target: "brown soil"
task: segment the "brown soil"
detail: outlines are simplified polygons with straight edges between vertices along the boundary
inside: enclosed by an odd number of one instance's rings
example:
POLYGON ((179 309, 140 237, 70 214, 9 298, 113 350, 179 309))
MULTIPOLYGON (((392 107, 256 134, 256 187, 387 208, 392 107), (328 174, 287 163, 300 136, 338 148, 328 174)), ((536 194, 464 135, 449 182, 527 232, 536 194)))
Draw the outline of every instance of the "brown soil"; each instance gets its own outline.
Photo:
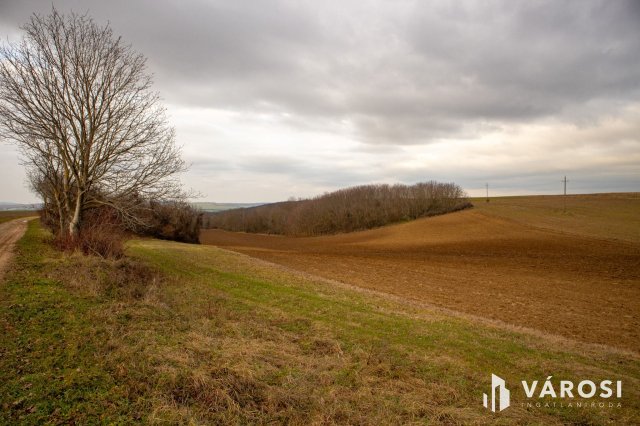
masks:
POLYGON ((363 232, 311 238, 298 238, 237 233, 215 230, 203 230, 201 242, 226 248, 324 277, 430 304, 592 343, 598 343, 640 352, 640 244, 621 241, 610 241, 537 229, 475 210, 471 210, 363 232))
POLYGON ((18 219, 0 224, 0 280, 2 280, 12 254, 13 247, 15 243, 24 233, 26 229, 27 221, 26 219, 18 219))

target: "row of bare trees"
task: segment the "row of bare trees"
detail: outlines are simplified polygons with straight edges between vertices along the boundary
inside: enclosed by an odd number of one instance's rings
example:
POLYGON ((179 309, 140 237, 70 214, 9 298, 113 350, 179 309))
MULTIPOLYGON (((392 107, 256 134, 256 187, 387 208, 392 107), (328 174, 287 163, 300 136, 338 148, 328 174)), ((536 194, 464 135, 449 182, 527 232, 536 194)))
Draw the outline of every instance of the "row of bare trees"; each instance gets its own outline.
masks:
POLYGON ((154 202, 179 199, 182 195, 177 175, 185 166, 175 142, 174 129, 169 125, 158 94, 151 89, 152 81, 146 70, 145 58, 113 34, 110 26, 99 26, 86 15, 62 15, 55 9, 47 16, 34 15, 23 28, 24 36, 20 42, 0 47, 0 127, 3 137, 18 144, 27 170, 31 187, 43 200, 48 223, 56 235, 72 240, 78 239, 92 216, 116 215, 121 224, 130 229, 149 226, 150 208, 154 202))
POLYGON ((204 221, 204 227, 234 231, 306 236, 328 234, 368 229, 393 223, 415 219, 421 217, 437 215, 463 209, 471 206, 463 190, 457 184, 432 181, 413 185, 368 185, 349 188, 330 193, 308 200, 282 202, 249 208, 231 210, 207 215, 204 221))

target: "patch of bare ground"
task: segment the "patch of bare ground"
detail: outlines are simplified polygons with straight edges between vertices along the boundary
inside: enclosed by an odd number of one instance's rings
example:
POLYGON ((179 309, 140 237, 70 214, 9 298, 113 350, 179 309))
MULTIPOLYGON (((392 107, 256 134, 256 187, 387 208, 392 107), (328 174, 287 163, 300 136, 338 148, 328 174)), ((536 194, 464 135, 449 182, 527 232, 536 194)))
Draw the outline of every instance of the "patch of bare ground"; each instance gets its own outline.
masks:
POLYGON ((27 219, 18 219, 0 223, 0 281, 1 281, 13 252, 13 246, 18 239, 23 235, 26 229, 27 219))
POLYGON ((640 353, 640 245, 631 241, 611 241, 541 229, 474 210, 470 210, 362 232, 311 238, 295 238, 206 230, 202 232, 201 241, 327 278, 421 302, 425 302, 457 311, 590 343, 597 343, 640 353))

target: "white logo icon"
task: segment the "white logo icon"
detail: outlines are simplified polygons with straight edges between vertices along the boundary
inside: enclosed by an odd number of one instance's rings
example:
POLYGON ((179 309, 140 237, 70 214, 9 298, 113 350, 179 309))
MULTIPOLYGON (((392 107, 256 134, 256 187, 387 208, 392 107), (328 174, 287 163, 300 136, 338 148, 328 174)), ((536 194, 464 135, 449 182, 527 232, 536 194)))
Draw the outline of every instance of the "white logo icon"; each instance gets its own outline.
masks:
POLYGON ((487 393, 483 394, 483 404, 485 408, 489 408, 492 412, 501 411, 505 409, 510 406, 510 391, 506 388, 504 380, 498 376, 492 373, 491 394, 491 407, 489 407, 488 397, 487 393), (498 399, 498 410, 496 410, 496 389, 499 388, 498 399))

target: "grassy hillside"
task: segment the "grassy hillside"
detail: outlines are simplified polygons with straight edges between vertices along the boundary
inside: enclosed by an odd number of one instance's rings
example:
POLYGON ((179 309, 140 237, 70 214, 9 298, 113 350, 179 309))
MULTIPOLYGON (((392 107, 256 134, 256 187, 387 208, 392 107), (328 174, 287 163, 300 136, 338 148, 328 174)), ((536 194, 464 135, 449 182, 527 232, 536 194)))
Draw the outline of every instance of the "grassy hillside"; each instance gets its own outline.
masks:
POLYGON ((637 355, 522 333, 402 303, 304 276, 241 255, 210 247, 151 240, 134 241, 128 249, 133 258, 116 262, 62 255, 50 251, 42 242, 43 232, 34 221, 19 245, 15 268, 0 287, 0 424, 79 423, 126 423, 134 420, 166 424, 238 423, 481 424, 543 423, 548 424, 637 424, 640 420, 640 360, 637 355), (543 381, 548 376, 573 380, 614 378, 625 381, 622 408, 527 408, 520 406, 524 396, 515 386, 522 379, 543 381), (488 392, 492 372, 504 377, 512 387, 512 407, 497 415, 482 408, 482 392, 488 392))
POLYGON ((482 198, 477 198, 472 200, 476 209, 485 213, 513 220, 524 224, 557 231, 607 239, 615 239, 636 242, 640 242, 640 193, 607 193, 599 194, 568 195, 566 199, 562 196, 534 196, 492 197, 488 203, 482 198))

